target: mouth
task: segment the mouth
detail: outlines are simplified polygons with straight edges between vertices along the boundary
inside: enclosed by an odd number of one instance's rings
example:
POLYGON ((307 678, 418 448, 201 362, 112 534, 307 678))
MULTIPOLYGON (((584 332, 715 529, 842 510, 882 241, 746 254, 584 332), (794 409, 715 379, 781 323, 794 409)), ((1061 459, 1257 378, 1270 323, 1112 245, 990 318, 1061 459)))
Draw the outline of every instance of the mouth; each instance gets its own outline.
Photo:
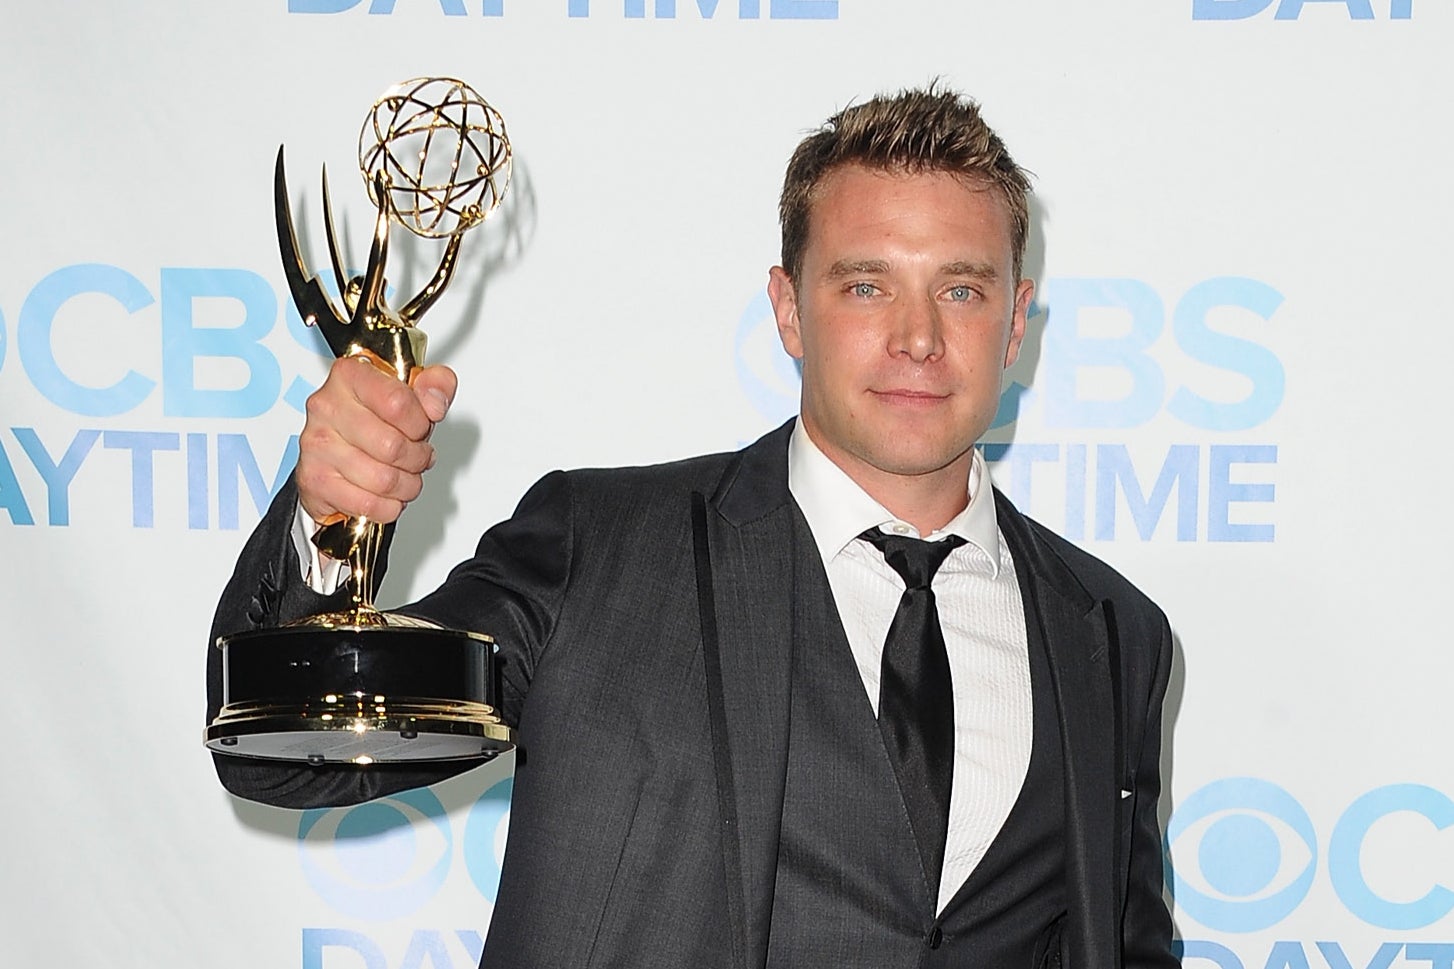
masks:
POLYGON ((906 388, 888 388, 886 389, 873 389, 869 391, 874 398, 886 403, 894 405, 913 407, 924 407, 933 406, 948 400, 950 395, 946 393, 937 393, 920 389, 906 388))

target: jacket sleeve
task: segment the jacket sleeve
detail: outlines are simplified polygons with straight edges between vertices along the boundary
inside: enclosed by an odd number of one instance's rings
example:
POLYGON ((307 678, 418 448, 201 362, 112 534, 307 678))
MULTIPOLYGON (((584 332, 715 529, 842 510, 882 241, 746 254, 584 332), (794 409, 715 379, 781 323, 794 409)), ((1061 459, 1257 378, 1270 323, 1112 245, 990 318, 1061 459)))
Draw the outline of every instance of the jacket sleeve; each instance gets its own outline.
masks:
POLYGON ((1168 684, 1172 653, 1171 633, 1165 618, 1158 610, 1159 636, 1148 680, 1149 691, 1131 705, 1131 711, 1144 711, 1139 756, 1132 757, 1134 806, 1127 849, 1128 857, 1127 883, 1122 921, 1123 966, 1127 969, 1173 969, 1181 965, 1171 949, 1173 926, 1163 893, 1163 843, 1158 814, 1161 790, 1160 769, 1163 703, 1168 684))
MULTIPOLYGON (((568 477, 557 472, 538 482, 522 500, 513 517, 485 532, 473 557, 453 570, 440 589, 416 603, 398 610, 454 628, 477 630, 495 637, 501 674, 501 716, 515 725, 540 649, 547 642, 568 581, 571 549, 568 477)), ((207 648, 207 723, 216 717, 222 702, 222 653, 215 645, 219 636, 274 626, 309 615, 347 608, 347 589, 322 597, 304 583, 290 535, 297 497, 292 478, 282 488, 246 544, 217 607, 207 648)), ((306 766, 213 754, 214 765, 223 786, 236 796, 280 807, 299 808, 348 805, 437 782, 477 765, 470 762, 306 766)), ((387 544, 374 575, 382 577, 387 561, 387 544)))

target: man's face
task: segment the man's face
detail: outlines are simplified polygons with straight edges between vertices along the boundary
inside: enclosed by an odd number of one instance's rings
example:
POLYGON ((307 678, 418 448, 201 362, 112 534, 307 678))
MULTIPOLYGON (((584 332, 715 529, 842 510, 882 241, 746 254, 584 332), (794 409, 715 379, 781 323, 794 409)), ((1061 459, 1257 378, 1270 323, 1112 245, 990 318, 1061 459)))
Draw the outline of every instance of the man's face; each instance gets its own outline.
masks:
POLYGON ((997 408, 1003 372, 1017 358, 1034 283, 1014 280, 1009 209, 997 194, 943 173, 909 175, 872 170, 854 165, 830 171, 818 188, 798 280, 790 280, 781 266, 772 270, 768 289, 784 349, 802 362, 802 424, 824 454, 872 493, 876 482, 893 488, 905 478, 942 473, 963 481, 973 444, 988 427, 997 408))

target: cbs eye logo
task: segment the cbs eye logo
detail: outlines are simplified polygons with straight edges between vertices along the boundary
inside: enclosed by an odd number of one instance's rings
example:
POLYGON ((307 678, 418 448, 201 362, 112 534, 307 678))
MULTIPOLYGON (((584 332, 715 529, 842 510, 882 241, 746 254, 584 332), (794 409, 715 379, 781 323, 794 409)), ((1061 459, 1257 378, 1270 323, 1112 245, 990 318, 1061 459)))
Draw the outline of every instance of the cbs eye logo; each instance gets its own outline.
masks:
POLYGON ((463 848, 466 867, 471 880, 481 895, 492 903, 496 898, 509 824, 513 777, 509 777, 492 786, 471 808, 466 823, 463 848))
MULTIPOLYGON (((313 891, 336 911, 359 920, 379 921, 411 915, 436 896, 448 876, 456 855, 456 839, 450 816, 438 798, 428 789, 412 790, 351 807, 305 811, 299 823, 299 861, 305 877, 313 891)), ((488 789, 467 812, 462 842, 465 866, 473 885, 491 903, 496 895, 508 826, 513 778, 507 778, 488 789)))
POLYGON ((1277 784, 1253 778, 1227 778, 1202 787, 1177 808, 1166 830, 1167 845, 1176 862, 1169 872, 1176 905, 1208 928, 1231 932, 1252 932, 1270 927, 1288 916, 1308 895, 1317 867, 1317 840, 1312 821, 1300 803, 1277 784))
MULTIPOLYGON (((1178 806, 1167 829, 1168 873, 1177 906, 1206 927, 1227 932, 1252 932, 1270 927, 1290 915, 1307 896, 1320 865, 1319 840, 1307 812, 1297 800, 1276 784, 1255 778, 1228 778, 1206 785, 1178 806)), ((1329 886, 1348 913, 1367 924, 1395 931, 1430 926, 1454 913, 1454 879, 1447 847, 1454 824, 1454 801, 1438 789, 1417 783, 1396 783, 1369 790, 1346 807, 1326 834, 1322 865, 1329 886)))
POLYGON ((761 415, 776 424, 798 413, 801 379, 798 363, 784 351, 779 340, 774 313, 766 291, 756 294, 739 319, 734 340, 734 360, 739 383, 747 399, 761 415))

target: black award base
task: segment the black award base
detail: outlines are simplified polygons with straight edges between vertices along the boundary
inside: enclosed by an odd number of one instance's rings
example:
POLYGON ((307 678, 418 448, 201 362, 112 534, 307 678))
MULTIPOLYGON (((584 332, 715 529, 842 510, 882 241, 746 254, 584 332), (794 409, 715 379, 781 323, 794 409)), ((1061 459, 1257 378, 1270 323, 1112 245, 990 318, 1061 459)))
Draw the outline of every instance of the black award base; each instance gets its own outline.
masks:
POLYGON ((220 754, 313 764, 344 763, 359 765, 419 761, 486 760, 514 747, 514 733, 495 712, 494 640, 480 634, 433 627, 384 625, 344 626, 302 625, 250 631, 220 638, 216 646, 223 651, 223 708, 204 733, 205 745, 220 754))

